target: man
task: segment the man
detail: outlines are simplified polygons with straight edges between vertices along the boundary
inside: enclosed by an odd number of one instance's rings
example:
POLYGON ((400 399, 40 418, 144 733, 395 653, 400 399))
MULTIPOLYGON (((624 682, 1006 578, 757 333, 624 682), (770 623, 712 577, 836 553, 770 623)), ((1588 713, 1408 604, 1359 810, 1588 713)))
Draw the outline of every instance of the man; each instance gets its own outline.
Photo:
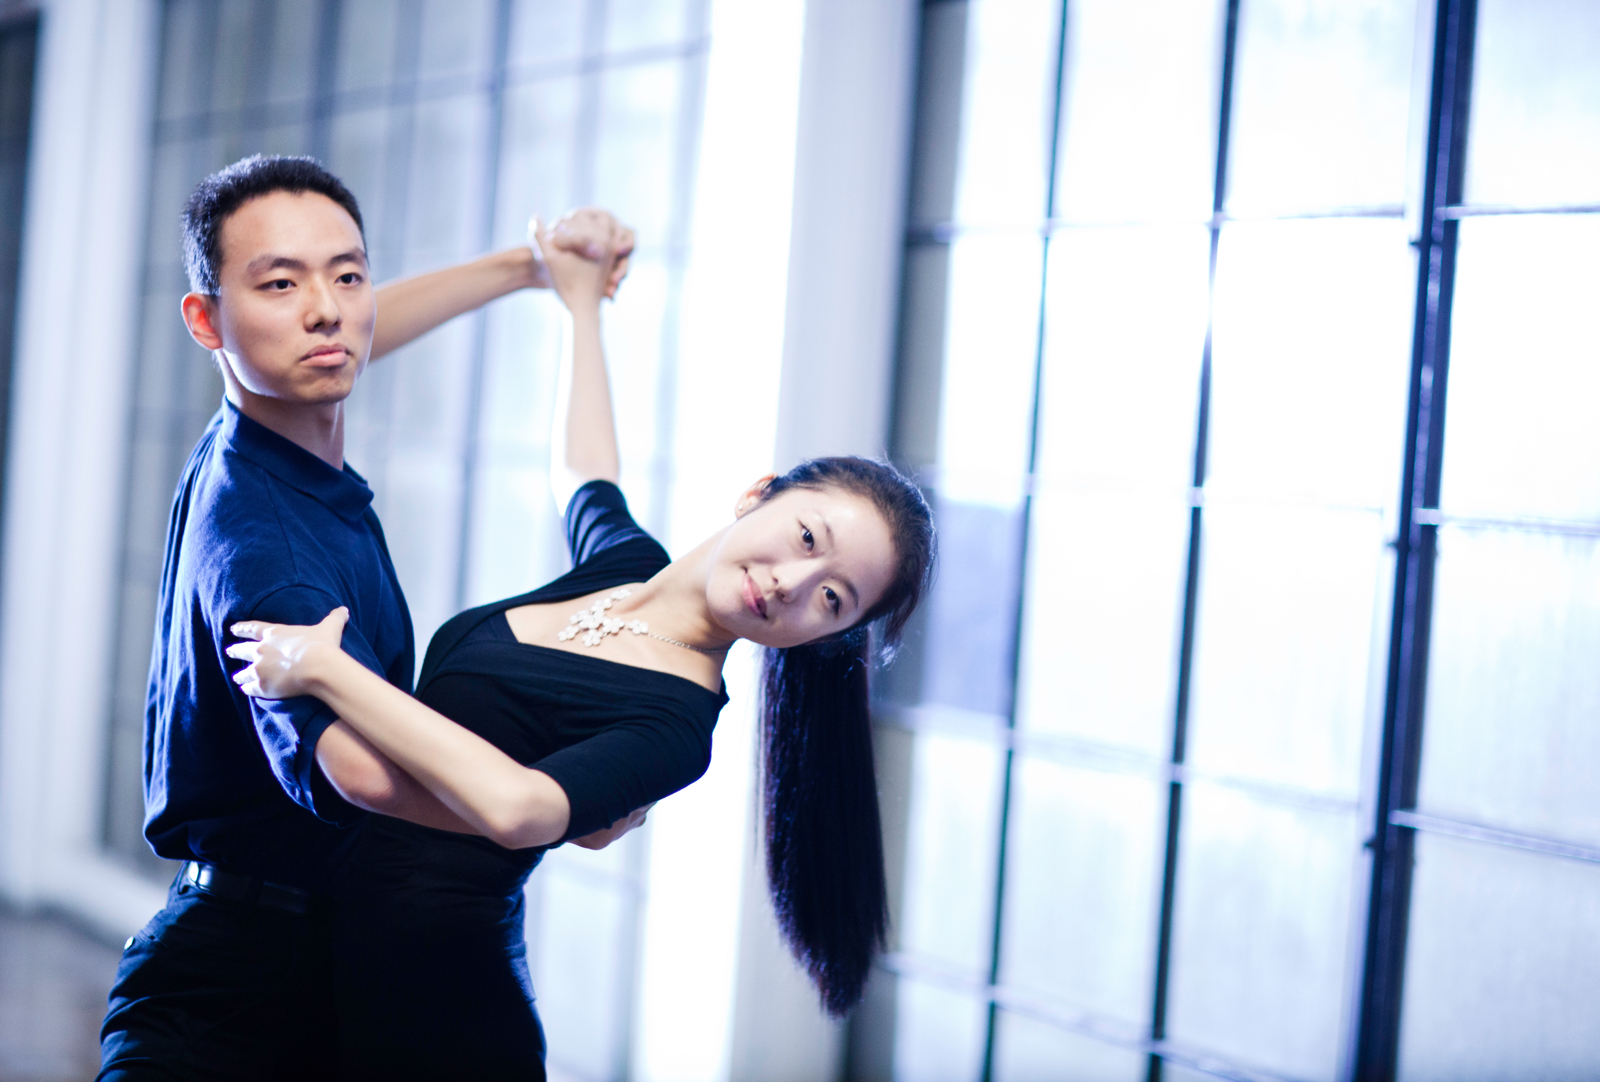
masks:
MULTIPOLYGON (((471 832, 470 827, 314 700, 250 701, 230 682, 223 654, 225 629, 241 618, 313 624, 338 604, 350 607, 344 649, 408 692, 415 658, 410 619, 365 482, 343 462, 345 402, 366 363, 452 317, 520 287, 547 285, 535 253, 522 248, 373 291, 359 208, 345 186, 310 158, 244 159, 200 183, 184 211, 184 248, 192 292, 183 298, 183 316, 193 339, 214 353, 224 378, 225 402, 188 459, 169 521, 146 719, 145 749, 146 835, 159 855, 186 861, 163 909, 125 948, 102 1033, 102 1080, 161 1078, 268 1079, 331 1077, 337 1061, 327 891, 365 813, 377 812, 444 829, 471 832)), ((616 261, 611 289, 621 280, 632 239, 606 216, 599 226, 559 228, 561 246, 616 261)))

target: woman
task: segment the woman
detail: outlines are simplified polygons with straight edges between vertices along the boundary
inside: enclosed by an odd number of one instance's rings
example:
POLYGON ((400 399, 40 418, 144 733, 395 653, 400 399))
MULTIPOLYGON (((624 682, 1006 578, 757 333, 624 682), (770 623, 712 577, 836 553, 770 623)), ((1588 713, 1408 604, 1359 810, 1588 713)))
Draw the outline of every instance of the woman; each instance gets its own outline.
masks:
POLYGON ((438 630, 413 699, 339 650, 343 609, 313 628, 240 623, 230 655, 250 663, 234 677, 247 694, 266 697, 314 695, 451 808, 480 838, 373 816, 363 829, 340 904, 341 1027, 347 1073, 389 1078, 540 1076, 544 1048, 524 959, 521 886, 547 847, 569 840, 600 846, 637 824, 650 804, 696 780, 708 766, 712 726, 724 702, 721 671, 730 644, 745 637, 766 647, 763 713, 768 880, 783 931, 833 1014, 857 1001, 886 924, 882 854, 867 708, 868 625, 882 620, 884 644, 894 644, 927 585, 933 556, 932 516, 917 489, 887 465, 856 458, 818 460, 758 481, 737 498, 734 521, 675 562, 634 523, 617 488, 618 458, 599 329, 599 302, 608 285, 607 267, 545 246, 552 282, 573 316, 573 349, 565 367, 552 480, 565 508, 574 570, 536 591, 461 613, 438 630))

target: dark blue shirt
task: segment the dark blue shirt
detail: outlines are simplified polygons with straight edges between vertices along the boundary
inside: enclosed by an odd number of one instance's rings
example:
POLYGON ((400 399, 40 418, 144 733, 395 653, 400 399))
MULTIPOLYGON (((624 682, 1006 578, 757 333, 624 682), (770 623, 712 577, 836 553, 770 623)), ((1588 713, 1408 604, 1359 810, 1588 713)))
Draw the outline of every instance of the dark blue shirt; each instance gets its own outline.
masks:
POLYGON ((145 834, 158 855, 205 861, 229 871, 310 889, 322 888, 351 843, 363 813, 339 797, 315 763, 315 744, 335 715, 317 699, 251 700, 228 677, 242 665, 224 656, 231 624, 244 618, 296 624, 314 624, 341 603, 351 609, 342 648, 408 693, 413 683, 414 645, 410 618, 365 481, 347 465, 341 471, 245 416, 225 401, 190 455, 171 508, 148 691, 145 736, 145 834))

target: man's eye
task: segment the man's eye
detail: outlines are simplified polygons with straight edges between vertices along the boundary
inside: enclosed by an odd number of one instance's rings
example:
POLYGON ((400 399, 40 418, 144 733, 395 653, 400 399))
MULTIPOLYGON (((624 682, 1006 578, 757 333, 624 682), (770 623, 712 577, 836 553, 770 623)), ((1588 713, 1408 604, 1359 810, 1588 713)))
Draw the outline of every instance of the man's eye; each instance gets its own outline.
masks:
POLYGON ((276 291, 285 291, 292 288, 293 282, 287 279, 278 279, 267 283, 267 288, 276 291))
POLYGON ((339 276, 337 280, 340 284, 349 285, 358 284, 361 280, 360 274, 356 272, 348 272, 339 276))

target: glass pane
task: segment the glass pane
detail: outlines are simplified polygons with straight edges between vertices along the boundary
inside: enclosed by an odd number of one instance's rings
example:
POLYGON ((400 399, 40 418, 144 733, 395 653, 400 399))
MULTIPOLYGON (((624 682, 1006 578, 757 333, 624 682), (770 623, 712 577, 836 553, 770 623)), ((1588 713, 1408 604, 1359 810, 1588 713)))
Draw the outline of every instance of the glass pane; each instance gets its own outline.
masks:
POLYGON ((1053 483, 1068 478, 1098 486, 1186 494, 1192 481, 1199 373, 1207 319, 1209 235, 1202 227, 1074 229, 1058 233, 1051 243, 1037 470, 1053 483))
POLYGON ((991 951, 1001 755, 988 741, 919 732, 914 752, 902 911, 897 934, 898 950, 932 956, 968 969, 979 980, 988 972, 991 951))
POLYGON ((530 969, 539 1011, 549 1044, 550 1064, 590 1079, 618 1078, 623 1073, 633 980, 631 950, 637 911, 630 888, 564 850, 555 852, 533 876, 543 882, 538 886, 537 930, 530 930, 530 969))
POLYGON ((1600 8, 1587 0, 1479 0, 1465 196, 1469 202, 1484 204, 1543 205, 1600 202, 1600 68, 1594 61, 1600 53, 1600 8))
POLYGON ((518 0, 513 7, 509 60, 514 70, 519 65, 544 65, 554 61, 576 59, 583 51, 583 36, 586 5, 585 0, 518 0))
POLYGON ((925 225, 950 221, 954 215, 955 186, 960 150, 962 96, 968 14, 966 3, 923 4, 913 154, 908 216, 911 222, 925 225))
POLYGON ((467 78, 486 73, 493 62, 492 51, 496 0, 423 0, 418 76, 425 79, 450 77, 467 78))
POLYGON ((903 977, 898 981, 895 1005, 894 1082, 968 1082, 981 1077, 987 1024, 987 1003, 970 993, 903 977))
POLYGON ((1400 208, 1406 193, 1407 146, 1417 13, 1415 0, 1252 0, 1241 7, 1228 176, 1227 206, 1230 214, 1379 204, 1400 208))
POLYGON ((480 254, 487 131, 487 101, 480 95, 425 102, 416 106, 411 134, 412 152, 410 186, 405 208, 406 248, 402 273, 418 273, 480 254))
POLYGON ((612 211, 636 230, 641 246, 662 245, 669 239, 678 202, 676 163, 680 131, 675 121, 678 113, 682 67, 676 61, 658 64, 624 67, 609 72, 602 78, 594 202, 612 211))
POLYGON ((270 6, 272 22, 272 36, 270 73, 265 82, 265 100, 272 103, 294 103, 308 98, 314 91, 315 66, 318 59, 317 38, 320 30, 321 4, 316 0, 275 0, 270 6))
POLYGON ((503 106, 495 245, 501 247, 524 243, 530 217, 537 213, 552 222, 572 206, 572 164, 578 80, 565 78, 544 80, 507 89, 503 106))
POLYGON ((1456 1082, 1463 1079, 1591 1080, 1600 1061, 1600 1016, 1593 1007, 1600 1001, 1600 866, 1423 833, 1418 834, 1400 1035, 1400 1077, 1407 1082, 1456 1082))
POLYGON ((1110 0, 1076 0, 1068 5, 1067 53, 1056 217, 1076 221, 1206 220, 1211 215, 1216 151, 1217 70, 1220 54, 1220 5, 1177 0, 1131 4, 1110 0))
POLYGON ((1405 424, 1414 292, 1414 259, 1402 221, 1338 220, 1233 224, 1224 229, 1218 263, 1208 491, 1266 490, 1367 507, 1387 507, 1397 499, 1405 424))
POLYGON ((606 0, 606 50, 621 51, 662 46, 682 41, 690 31, 690 18, 697 14, 703 0, 606 0))
POLYGON ((1570 216, 1546 218, 1476 219, 1461 222, 1453 322, 1441 505, 1451 511, 1600 521, 1600 424, 1595 424, 1595 402, 1600 400, 1600 374, 1592 314, 1600 288, 1600 267, 1590 254, 1600 242, 1600 217, 1570 216))
MULTIPOLYGON (((169 0, 165 6, 162 47, 164 56, 197 57, 206 55, 212 49, 213 17, 218 9, 213 0, 169 0)), ((166 63, 161 66, 161 86, 159 94, 159 117, 163 120, 205 112, 209 105, 210 88, 205 79, 209 73, 203 65, 195 63, 166 63)))
POLYGON ((963 224, 1006 223, 1035 228, 1044 217, 1054 106, 1059 0, 969 0, 961 162, 958 176, 955 220, 963 224))
MULTIPOLYGON (((341 42, 338 83, 342 90, 380 86, 412 76, 413 72, 396 73, 395 68, 402 31, 400 16, 403 7, 389 0, 343 0, 340 16, 341 42)), ((414 38, 414 27, 408 36, 414 38)))
POLYGON ((1042 243, 1037 236, 978 235, 961 239, 951 246, 946 354, 940 424, 939 490, 942 496, 965 502, 1009 507, 1021 496, 1021 481, 1028 469, 1033 386, 1038 344, 1042 243))
POLYGON ((1017 724, 1027 731, 1076 737, 1133 749, 1156 758, 1170 754, 1174 677, 1182 611, 1190 516, 1187 499, 1044 489, 1034 496, 1017 724))
POLYGON ((1144 1054, 1077 1034, 1028 1017, 1001 1010, 997 1017, 997 1037, 994 1078, 999 1082, 1141 1082, 1147 1078, 1148 1057, 1144 1054))
POLYGON ((1343 1019, 1351 957, 1348 947, 1362 834, 1355 816, 1265 805, 1228 790, 1197 784, 1186 787, 1182 827, 1184 843, 1178 875, 1168 1029, 1170 1038, 1254 1066, 1318 1082, 1334 1078, 1344 1038, 1343 1019))
POLYGON ((1367 720, 1379 716, 1384 677, 1389 565, 1382 519, 1372 513, 1229 505, 1206 508, 1187 762, 1202 771, 1286 784, 1354 799, 1360 788, 1361 748, 1367 720))
POLYGON ((1001 983, 1099 1015, 1123 1019, 1135 1027, 1148 1023, 1163 853, 1167 785, 1150 778, 1073 768, 1022 756, 1017 762, 1008 850, 1001 983))
POLYGON ((1425 809, 1541 834, 1600 845, 1600 725, 1600 538, 1444 527, 1440 531, 1419 801, 1425 809))

